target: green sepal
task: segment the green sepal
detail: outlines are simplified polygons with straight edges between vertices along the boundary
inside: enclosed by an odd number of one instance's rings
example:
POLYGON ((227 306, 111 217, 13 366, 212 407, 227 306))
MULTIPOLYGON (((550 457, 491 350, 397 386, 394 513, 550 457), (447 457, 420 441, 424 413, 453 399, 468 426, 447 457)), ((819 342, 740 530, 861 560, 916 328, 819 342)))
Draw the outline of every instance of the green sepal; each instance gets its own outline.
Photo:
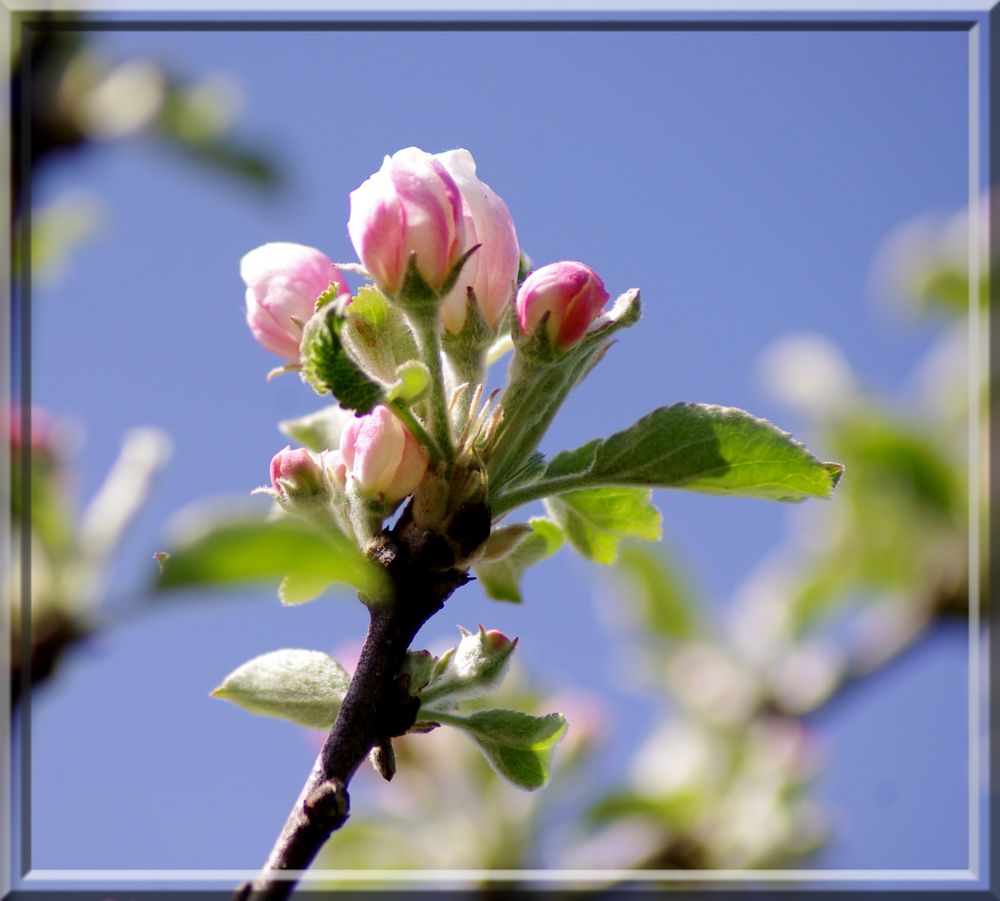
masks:
POLYGON ((530 531, 522 536, 505 555, 497 559, 480 562, 474 566, 475 575, 487 596, 495 600, 517 603, 523 602, 520 585, 524 571, 557 552, 564 544, 564 533, 557 523, 542 517, 529 519, 530 531))
POLYGON ((284 719, 308 728, 327 730, 331 728, 350 683, 350 675, 333 658, 319 651, 295 649, 284 649, 263 654, 243 664, 227 676, 211 696, 229 701, 252 713, 284 719))
POLYGON ((475 244, 461 256, 447 276, 442 286, 440 293, 440 297, 445 297, 454 287, 457 282, 466 262, 480 249, 481 244, 475 244))
POLYGON ((625 539, 634 538, 656 542, 662 537, 662 517, 652 502, 651 489, 610 487, 568 492, 545 499, 545 505, 552 518, 560 525, 572 547, 583 556, 597 563, 608 565, 617 561, 619 543, 625 539))
POLYGON ((545 785, 550 775, 552 753, 555 746, 567 732, 567 722, 562 715, 554 713, 538 717, 517 711, 502 709, 484 710, 462 716, 445 711, 430 709, 420 713, 419 720, 434 721, 460 729, 473 739, 495 771, 515 785, 526 790, 535 790, 545 785))
POLYGON ((466 315, 462 329, 457 333, 452 333, 446 329, 442 331, 441 342, 443 351, 458 364, 461 370, 468 368, 467 361, 474 363, 481 360, 485 351, 495 340, 498 329, 490 327, 483 317, 473 289, 469 286, 466 297, 466 315))
POLYGON ((366 414, 383 399, 384 388, 369 377, 348 351, 341 337, 346 318, 346 302, 336 301, 317 311, 304 326, 300 347, 302 368, 301 378, 319 394, 332 393, 343 408, 366 414))

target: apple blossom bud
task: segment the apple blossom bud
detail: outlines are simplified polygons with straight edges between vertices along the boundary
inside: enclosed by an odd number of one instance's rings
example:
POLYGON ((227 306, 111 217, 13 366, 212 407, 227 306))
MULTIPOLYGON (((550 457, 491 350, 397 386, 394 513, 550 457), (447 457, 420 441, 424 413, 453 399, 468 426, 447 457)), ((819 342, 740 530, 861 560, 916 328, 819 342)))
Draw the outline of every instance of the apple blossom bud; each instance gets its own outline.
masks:
POLYGON ((428 684, 421 694, 424 703, 444 697, 454 700, 479 696, 499 686, 507 671, 513 652, 517 645, 517 639, 511 640, 498 630, 485 630, 481 625, 476 632, 470 632, 459 626, 462 637, 457 646, 449 649, 437 661, 428 684))
POLYGON ((240 274, 247 286, 246 296, 247 322, 256 340, 264 347, 291 363, 297 363, 303 324, 313 315, 317 298, 334 283, 338 294, 349 292, 345 278, 325 254, 313 248, 293 243, 276 242, 263 245, 245 254, 240 263, 240 274))
POLYGON ((459 149, 434 155, 454 179, 467 205, 473 233, 469 237, 469 246, 479 244, 479 248, 464 265, 457 283, 444 299, 441 310, 442 321, 448 331, 458 333, 464 327, 467 311, 467 288, 473 289, 480 314, 490 328, 495 328, 512 301, 518 273, 519 259, 519 246, 512 218, 504 201, 476 176, 476 164, 468 150, 459 149))
POLYGON ((340 450, 346 468, 362 492, 367 495, 380 497, 392 505, 413 492, 423 479, 428 463, 427 452, 402 423, 384 405, 378 405, 370 414, 353 420, 345 429, 341 437, 340 450))
POLYGON ((516 312, 522 335, 532 335, 544 314, 549 313, 546 329, 549 337, 558 349, 565 350, 580 340, 609 299, 602 280, 593 270, 581 263, 572 261, 562 261, 542 267, 528 276, 519 289, 516 301, 516 312))
POLYGON ((396 296, 402 286, 410 256, 415 253, 417 270, 432 291, 440 290, 465 251, 471 246, 467 214, 459 188, 440 160, 419 148, 409 147, 385 158, 383 166, 350 195, 349 235, 361 261, 380 287, 391 296, 396 296))
POLYGON ((272 488, 278 497, 283 500, 312 498, 324 493, 325 487, 322 469, 309 451, 304 448, 293 449, 287 446, 273 457, 270 466, 270 473, 272 488))

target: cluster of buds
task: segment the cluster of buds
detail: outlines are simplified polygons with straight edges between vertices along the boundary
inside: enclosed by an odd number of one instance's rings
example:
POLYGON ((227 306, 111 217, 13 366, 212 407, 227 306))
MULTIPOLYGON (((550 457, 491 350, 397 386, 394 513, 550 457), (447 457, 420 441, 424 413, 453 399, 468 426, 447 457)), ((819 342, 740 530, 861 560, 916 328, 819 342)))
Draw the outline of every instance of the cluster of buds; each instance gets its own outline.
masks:
MULTIPOLYGON (((369 534, 406 498, 417 493, 421 527, 446 533, 460 509, 486 504, 489 478, 512 471, 533 452, 552 414, 543 415, 540 428, 513 441, 502 424, 516 419, 527 385, 538 382, 541 368, 583 369, 573 355, 594 330, 609 297, 598 274, 580 262, 564 261, 544 266, 517 283, 523 264, 512 216, 503 200, 478 177, 472 154, 462 149, 433 154, 411 147, 386 157, 380 168, 351 193, 347 231, 361 264, 334 264, 323 251, 293 243, 269 243, 248 253, 241 262, 249 327, 259 343, 285 361, 279 371, 298 370, 319 393, 332 393, 339 406, 357 415, 328 445, 284 450, 274 458, 270 492, 287 510, 306 505, 314 511, 317 499, 357 525, 361 506, 369 534), (486 360, 507 342, 516 352, 508 389, 495 406, 495 394, 485 398, 486 360), (343 272, 364 274, 372 280, 352 294, 343 272)), ((569 388, 551 391, 553 413, 569 388)))

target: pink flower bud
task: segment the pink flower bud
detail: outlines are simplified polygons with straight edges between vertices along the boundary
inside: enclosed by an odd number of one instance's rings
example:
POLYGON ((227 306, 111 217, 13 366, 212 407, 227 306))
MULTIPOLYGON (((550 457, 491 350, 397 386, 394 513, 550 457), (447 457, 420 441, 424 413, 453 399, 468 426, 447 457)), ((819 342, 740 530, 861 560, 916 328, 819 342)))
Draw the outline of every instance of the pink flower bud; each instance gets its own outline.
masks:
POLYGON ((580 340, 609 299, 602 280, 593 270, 579 262, 563 261, 544 266, 529 275, 519 289, 515 305, 521 332, 526 335, 532 334, 545 313, 549 313, 547 332, 556 347, 565 350, 580 340))
POLYGON ((363 493, 373 496, 380 496, 388 503, 393 504, 412 493, 423 479, 428 463, 427 452, 402 423, 384 406, 379 405, 370 414, 352 420, 342 433, 340 449, 345 465, 363 493))
POLYGON ((493 629, 485 631, 483 638, 483 644, 490 652, 499 652, 507 649, 507 647, 514 644, 505 634, 498 630, 493 629))
POLYGON ((411 146, 385 158, 382 167, 350 195, 349 235, 361 261, 385 292, 394 297, 401 287, 410 255, 415 252, 418 271, 432 289, 439 290, 461 256, 471 246, 467 216, 459 189, 441 162, 432 155, 411 146))
POLYGON ((287 446, 272 458, 270 466, 270 475, 273 490, 283 499, 313 497, 325 491, 322 469, 307 449, 299 448, 294 450, 287 446))
POLYGON ((256 340, 264 347, 291 363, 298 363, 302 325, 314 314, 316 299, 334 282, 337 286, 337 294, 349 292, 344 276, 320 250, 293 243, 276 242, 266 244, 247 253, 241 260, 240 274, 247 287, 246 296, 247 322, 256 340))
POLYGON ((442 321, 447 330, 454 333, 460 332, 465 323, 467 308, 467 288, 473 288, 480 313, 489 327, 495 327, 513 299, 519 264, 519 245, 512 218, 504 201, 476 176, 476 164, 471 154, 464 148, 435 155, 454 179, 467 206, 472 230, 468 242, 468 246, 481 245, 463 266, 458 282, 445 298, 441 310, 442 321))

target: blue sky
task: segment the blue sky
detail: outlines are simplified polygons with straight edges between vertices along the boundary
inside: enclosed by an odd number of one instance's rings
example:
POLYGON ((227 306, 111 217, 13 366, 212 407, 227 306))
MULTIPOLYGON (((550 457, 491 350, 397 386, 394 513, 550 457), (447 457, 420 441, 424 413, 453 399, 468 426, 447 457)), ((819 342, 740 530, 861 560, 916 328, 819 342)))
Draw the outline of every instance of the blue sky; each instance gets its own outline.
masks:
MULTIPOLYGON (((152 578, 150 552, 164 545, 164 524, 175 511, 207 495, 243 495, 266 480, 269 457, 285 443, 274 423, 317 407, 315 395, 292 376, 264 382, 273 360, 248 336, 237 264, 244 251, 270 240, 291 240, 320 247, 337 261, 354 258, 346 231, 349 193, 399 147, 470 148, 483 179, 508 202, 524 250, 537 263, 579 258, 600 272, 612 294, 641 287, 645 313, 565 407, 541 449, 553 452, 625 426, 654 407, 683 399, 744 407, 794 431, 801 425, 751 377, 761 349, 787 331, 820 331, 835 341, 870 384, 892 395, 934 338, 934 325, 900 325, 870 296, 870 266, 879 242, 893 226, 916 214, 962 207, 967 193, 967 36, 960 33, 213 32, 122 32, 95 35, 96 44, 112 56, 149 54, 193 76, 224 70, 237 76, 246 96, 241 131, 272 149, 287 176, 284 191, 264 198, 191 167, 147 140, 107 147, 46 171, 34 186, 38 203, 80 185, 99 193, 109 210, 102 233, 75 256, 62 282, 34 293, 33 401, 78 422, 85 431, 78 491, 92 495, 128 427, 153 423, 172 433, 175 456, 124 550, 111 593, 117 597, 152 578)), ((36 867, 253 867, 259 863, 310 765, 312 752, 295 727, 251 716, 207 697, 223 675, 256 654, 286 645, 329 648, 364 635, 364 609, 345 595, 288 610, 268 591, 245 590, 217 598, 193 594, 113 629, 68 661, 62 678, 34 702, 33 840, 36 867), (137 795, 158 814, 152 830, 120 828, 137 795)), ((868 691, 817 723, 827 753, 819 794, 841 812, 844 828, 817 864, 837 868, 965 867, 967 858, 966 638, 958 629, 929 643, 868 691)), ((565 552, 528 574, 524 607, 492 604, 470 585, 422 633, 429 645, 451 637, 455 623, 492 626, 522 638, 518 653, 552 689, 580 686, 608 698, 619 722, 603 764, 614 773, 650 725, 650 702, 623 689, 609 671, 606 627, 594 611, 595 569, 565 552), (571 622, 573 643, 548 639, 571 622)), ((789 526, 787 508, 763 502, 659 492, 667 540, 718 609, 789 526)))

